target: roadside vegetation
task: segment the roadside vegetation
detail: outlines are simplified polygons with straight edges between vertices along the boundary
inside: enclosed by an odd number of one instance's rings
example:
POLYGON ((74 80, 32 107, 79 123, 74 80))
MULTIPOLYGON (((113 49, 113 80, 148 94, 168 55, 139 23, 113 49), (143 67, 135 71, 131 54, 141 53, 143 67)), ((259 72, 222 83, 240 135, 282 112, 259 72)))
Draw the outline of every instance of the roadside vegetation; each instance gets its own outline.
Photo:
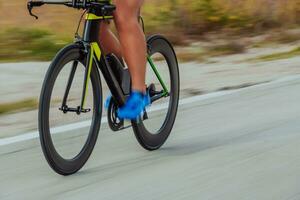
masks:
POLYGON ((244 33, 250 33, 255 34, 268 29, 278 27, 293 27, 299 25, 300 21, 300 2, 297 0, 170 0, 162 2, 157 0, 151 1, 147 4, 146 2, 144 11, 149 31, 159 31, 157 30, 172 32, 177 31, 176 34, 179 32, 190 35, 198 36, 209 31, 232 31, 239 34, 244 33))
POLYGON ((47 31, 39 29, 25 29, 16 28, 12 29, 8 29, 0 33, 0 61, 16 61, 39 60, 43 61, 50 60, 54 54, 68 42, 68 39, 60 39, 55 36, 51 33, 47 31))
MULTIPOLYGON (((267 33, 272 33, 264 40, 254 44, 254 48, 266 45, 270 43, 288 43, 300 40, 300 34, 287 33, 283 30, 296 28, 300 27, 300 0, 167 0, 163 1, 159 0, 146 0, 143 10, 143 14, 145 21, 147 34, 156 33, 161 33, 165 35, 177 46, 187 46, 196 41, 207 41, 207 36, 217 35, 208 41, 215 44, 204 50, 197 50, 190 52, 180 52, 180 58, 185 61, 196 58, 197 61, 203 61, 208 56, 229 55, 227 54, 243 53, 246 49, 248 44, 243 44, 239 43, 239 37, 250 36, 255 36, 267 33), (225 44, 215 43, 215 39, 223 38, 229 42, 225 44)), ((28 16, 27 12, 22 6, 26 4, 26 0, 9 2, 0 2, 0 17, 5 20, 0 21, 0 62, 15 61, 38 60, 42 61, 51 59, 58 50, 72 40, 72 35, 81 12, 69 8, 50 6, 35 10, 40 17, 40 21, 35 21, 32 17, 28 16), (9 13, 8 10, 17 10, 19 14, 9 13)))
POLYGON ((286 59, 297 56, 300 56, 300 47, 298 47, 290 51, 277 53, 265 55, 259 57, 254 59, 250 59, 253 61, 271 61, 275 60, 286 59))
POLYGON ((22 111, 33 110, 37 108, 37 100, 33 99, 26 99, 21 101, 9 103, 4 103, 0 104, 0 115, 4 114, 11 113, 18 111, 22 111))
POLYGON ((179 50, 183 48, 178 47, 179 51, 177 51, 177 58, 182 62, 194 61, 199 62, 203 62, 207 61, 208 58, 217 56, 230 55, 244 53, 246 50, 246 46, 240 43, 238 43, 233 41, 229 41, 221 44, 214 44, 206 46, 199 44, 191 46, 188 48, 181 50, 179 50))

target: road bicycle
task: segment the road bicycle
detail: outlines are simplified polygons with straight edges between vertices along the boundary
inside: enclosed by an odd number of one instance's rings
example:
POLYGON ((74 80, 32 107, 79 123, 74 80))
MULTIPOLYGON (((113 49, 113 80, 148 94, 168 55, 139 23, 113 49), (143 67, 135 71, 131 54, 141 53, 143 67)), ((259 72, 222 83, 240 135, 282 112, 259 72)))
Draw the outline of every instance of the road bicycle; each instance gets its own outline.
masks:
MULTIPOLYGON (((39 104, 39 115, 38 120, 40 139, 44 155, 52 169, 57 173, 63 175, 70 175, 79 171, 85 164, 89 158, 95 146, 100 128, 103 108, 102 104, 103 92, 101 81, 101 73, 105 80, 112 97, 107 106, 107 123, 113 131, 119 131, 129 127, 133 128, 137 140, 142 147, 150 151, 159 149, 166 141, 173 127, 177 113, 179 98, 179 73, 178 64, 175 52, 170 42, 164 37, 160 35, 153 35, 147 38, 148 53, 147 58, 147 80, 147 89, 150 95, 152 106, 146 109, 138 119, 128 122, 118 119, 116 110, 124 104, 130 92, 131 85, 130 76, 128 69, 122 60, 113 54, 104 54, 99 40, 100 23, 107 23, 113 19, 113 13, 117 7, 109 1, 105 0, 99 1, 73 0, 71 1, 29 1, 27 5, 30 15, 38 18, 32 11, 34 7, 39 7, 46 4, 61 5, 84 10, 75 35, 75 41, 58 52, 52 61, 45 77, 41 92, 39 104), (83 32, 81 37, 78 32, 83 16, 85 16, 83 32), (77 150, 72 154, 68 152, 76 148, 70 145, 75 145, 77 150), (160 71, 164 71, 167 75, 163 76, 160 71), (69 122, 76 118, 77 123, 69 122), (164 69, 158 67, 165 65, 164 69), (154 125, 159 128, 153 129, 154 125), (79 138, 84 141, 79 142, 79 138), (154 103, 161 102, 159 105, 154 103)), ((141 21, 144 29, 143 19, 141 21)))

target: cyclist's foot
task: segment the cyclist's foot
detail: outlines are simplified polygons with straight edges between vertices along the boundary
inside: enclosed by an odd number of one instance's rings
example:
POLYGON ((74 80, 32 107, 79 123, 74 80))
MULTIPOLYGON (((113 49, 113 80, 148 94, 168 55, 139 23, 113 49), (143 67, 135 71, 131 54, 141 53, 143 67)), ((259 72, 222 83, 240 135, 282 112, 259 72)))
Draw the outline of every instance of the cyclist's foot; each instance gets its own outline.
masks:
POLYGON ((144 112, 146 107, 150 105, 151 102, 149 93, 147 91, 146 95, 141 92, 135 91, 133 91, 130 95, 127 101, 124 106, 118 109, 118 118, 122 119, 135 120, 144 112))
POLYGON ((108 110, 110 103, 110 102, 112 99, 112 95, 110 94, 106 99, 104 105, 105 109, 108 110))
MULTIPOLYGON (((144 94, 144 99, 145 107, 146 107, 151 104, 151 100, 150 95, 148 90, 145 96, 144 94)), ((104 106, 105 109, 108 110, 110 103, 112 99, 112 95, 110 94, 109 94, 105 101, 104 106)))

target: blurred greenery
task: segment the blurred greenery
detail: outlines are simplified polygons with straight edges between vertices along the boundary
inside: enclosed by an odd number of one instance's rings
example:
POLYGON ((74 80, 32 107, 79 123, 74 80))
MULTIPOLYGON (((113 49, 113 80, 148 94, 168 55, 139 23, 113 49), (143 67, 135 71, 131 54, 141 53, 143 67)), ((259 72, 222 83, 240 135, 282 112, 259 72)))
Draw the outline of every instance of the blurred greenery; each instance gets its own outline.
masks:
POLYGON ((36 100, 34 99, 24 99, 26 100, 18 101, 19 102, 6 103, 0 104, 0 115, 2 114, 9 113, 21 110, 23 111, 26 110, 31 110, 36 109, 38 104, 36 100))
POLYGON ((4 31, 0 33, 0 61, 16 61, 22 59, 22 61, 27 60, 50 60, 56 52, 69 42, 71 41, 67 39, 59 38, 46 30, 36 29, 28 29, 15 28, 9 29, 4 31))
POLYGON ((210 56, 214 56, 225 55, 237 54, 245 52, 246 48, 244 45, 234 42, 228 42, 230 43, 219 45, 217 45, 210 47, 208 52, 210 56))
MULTIPOLYGON (((147 34, 156 33, 161 33, 165 35, 176 45, 188 46, 190 39, 202 40, 204 34, 213 33, 228 35, 255 35, 275 29, 285 29, 299 27, 300 23, 300 0, 167 0, 163 1, 159 0, 146 0, 142 11, 145 21, 147 34)), ((22 13, 15 18, 15 14, 1 22, 5 27, 25 27, 23 28, 3 28, 0 31, 0 61, 39 60, 50 60, 57 51, 67 43, 72 41, 71 34, 66 37, 66 33, 73 33, 76 23, 74 20, 78 18, 80 14, 72 9, 68 9, 52 12, 63 8, 49 7, 44 7, 44 11, 39 13, 41 16, 41 20, 33 24, 33 19, 29 17, 27 12, 22 13), (61 20, 62 16, 69 20, 61 20), (52 31, 46 31, 50 26, 52 31), (39 26, 39 29, 33 28, 39 26)), ((210 50, 216 54, 227 52, 227 54, 242 52, 244 51, 243 47, 233 43, 229 46, 220 46, 210 50)), ((275 42, 292 42, 300 39, 298 35, 294 34, 293 37, 279 34, 269 40, 275 42)), ((0 7, 3 11, 9 6, 13 6, 18 9, 25 1, 20 2, 16 1, 13 5, 6 2, 0 3, 0 7)), ((189 58, 187 54, 182 57, 189 58)))
POLYGON ((259 31, 275 27, 286 26, 294 26, 300 24, 300 0, 169 0, 167 1, 152 1, 145 5, 144 13, 146 17, 147 25, 150 31, 154 31, 161 30, 170 32, 170 28, 173 30, 179 30, 183 33, 193 35, 198 35, 208 31, 226 29, 230 29, 236 31, 259 31))
POLYGON ((290 58, 295 56, 299 56, 300 54, 300 47, 298 47, 290 51, 277 53, 273 54, 272 54, 261 56, 255 59, 251 59, 254 61, 270 61, 284 59, 290 58))

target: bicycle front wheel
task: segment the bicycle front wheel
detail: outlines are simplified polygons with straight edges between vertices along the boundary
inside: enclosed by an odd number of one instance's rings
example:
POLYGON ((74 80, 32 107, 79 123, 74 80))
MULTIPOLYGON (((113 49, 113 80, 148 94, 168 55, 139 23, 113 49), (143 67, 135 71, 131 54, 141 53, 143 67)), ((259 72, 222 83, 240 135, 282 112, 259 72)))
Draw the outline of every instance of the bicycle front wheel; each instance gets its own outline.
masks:
POLYGON ((146 150, 157 150, 165 143, 171 132, 176 118, 178 108, 180 83, 178 64, 175 52, 171 44, 163 37, 159 35, 155 35, 148 38, 147 42, 149 50, 147 71, 146 82, 152 101, 151 107, 147 108, 143 117, 137 121, 132 121, 133 130, 138 141, 146 150))
POLYGON ((92 68, 89 82, 89 86, 87 91, 85 104, 86 112, 77 112, 81 103, 85 70, 87 61, 87 57, 79 44, 73 44, 66 47, 57 54, 50 66, 47 72, 42 88, 39 105, 39 129, 41 145, 46 159, 54 171, 62 175, 70 175, 75 173, 82 168, 90 156, 96 143, 101 122, 102 108, 102 93, 100 77, 94 62, 92 68))

